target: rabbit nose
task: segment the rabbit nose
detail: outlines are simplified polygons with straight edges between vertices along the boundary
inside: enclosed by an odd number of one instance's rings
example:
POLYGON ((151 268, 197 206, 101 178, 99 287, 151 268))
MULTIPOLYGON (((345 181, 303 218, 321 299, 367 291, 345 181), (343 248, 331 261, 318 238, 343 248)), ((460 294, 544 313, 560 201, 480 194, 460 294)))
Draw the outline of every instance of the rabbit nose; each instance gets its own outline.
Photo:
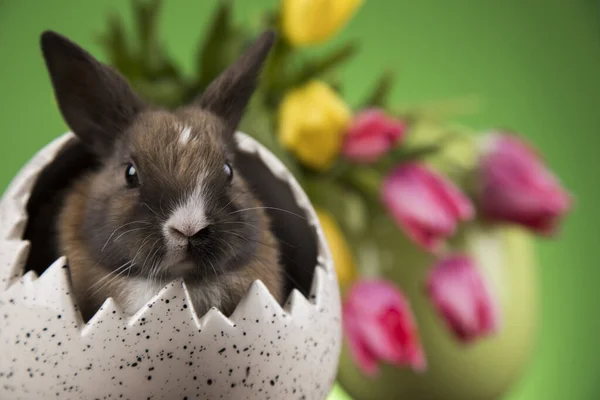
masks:
POLYGON ((173 211, 163 226, 163 234, 171 244, 179 248, 180 247, 196 243, 200 236, 204 237, 206 232, 204 230, 209 226, 210 222, 206 215, 203 197, 201 192, 195 192, 176 208, 173 211))
POLYGON ((191 225, 181 225, 183 226, 170 225, 168 228, 169 235, 178 240, 183 242, 183 240, 193 242, 200 238, 204 233, 207 229, 207 226, 196 226, 189 224, 191 225))

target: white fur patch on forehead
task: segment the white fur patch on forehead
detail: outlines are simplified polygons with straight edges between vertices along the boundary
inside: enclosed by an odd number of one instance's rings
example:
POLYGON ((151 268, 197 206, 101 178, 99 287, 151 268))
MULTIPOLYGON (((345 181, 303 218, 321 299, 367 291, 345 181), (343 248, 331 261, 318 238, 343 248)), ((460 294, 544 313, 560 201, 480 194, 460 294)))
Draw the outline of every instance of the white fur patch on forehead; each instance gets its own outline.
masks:
POLYGON ((191 141, 192 137, 191 127, 187 126, 184 125, 184 126, 180 128, 179 139, 179 143, 182 145, 186 145, 191 141))

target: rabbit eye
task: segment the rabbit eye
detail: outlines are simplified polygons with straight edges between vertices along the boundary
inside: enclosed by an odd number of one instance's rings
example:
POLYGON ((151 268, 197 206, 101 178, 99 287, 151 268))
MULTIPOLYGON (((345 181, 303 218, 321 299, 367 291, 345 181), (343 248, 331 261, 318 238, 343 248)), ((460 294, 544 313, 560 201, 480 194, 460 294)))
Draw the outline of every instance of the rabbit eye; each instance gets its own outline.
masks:
POLYGON ((131 163, 127 165, 125 172, 125 177, 127 184, 128 188, 134 188, 139 186, 139 180, 136 168, 135 167, 132 163, 131 163))
POLYGON ((225 163, 224 166, 224 170, 228 180, 230 183, 233 177, 233 170, 230 164, 229 163, 225 163))

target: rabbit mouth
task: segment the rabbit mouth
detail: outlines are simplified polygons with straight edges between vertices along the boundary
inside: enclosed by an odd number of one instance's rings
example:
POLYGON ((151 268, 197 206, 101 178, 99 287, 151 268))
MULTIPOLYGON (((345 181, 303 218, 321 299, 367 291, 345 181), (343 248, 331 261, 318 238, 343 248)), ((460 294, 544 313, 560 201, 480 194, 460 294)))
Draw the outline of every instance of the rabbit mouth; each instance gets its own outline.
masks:
POLYGON ((194 262, 190 261, 182 261, 184 262, 179 262, 171 265, 167 267, 168 272, 172 275, 178 276, 182 276, 186 275, 192 271, 196 268, 196 264, 194 262))
POLYGON ((176 249, 171 249, 163 258, 158 267, 158 269, 164 274, 174 278, 178 277, 182 277, 188 274, 197 268, 197 263, 192 258, 188 250, 184 247, 176 249))
POLYGON ((215 261, 210 261, 210 253, 189 247, 182 247, 175 249, 171 249, 163 259, 158 268, 163 274, 173 278, 197 278, 206 274, 218 274, 217 270, 213 270, 210 266, 212 264, 214 269, 215 261), (205 271, 205 267, 209 268, 205 271))

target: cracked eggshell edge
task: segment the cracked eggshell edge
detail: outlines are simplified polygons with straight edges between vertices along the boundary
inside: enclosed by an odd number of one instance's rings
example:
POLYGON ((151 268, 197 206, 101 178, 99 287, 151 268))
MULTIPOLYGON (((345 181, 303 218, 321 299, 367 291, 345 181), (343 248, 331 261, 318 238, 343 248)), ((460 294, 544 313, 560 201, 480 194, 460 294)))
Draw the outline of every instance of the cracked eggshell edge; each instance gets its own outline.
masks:
POLYGON ((71 132, 60 136, 36 154, 21 170, 11 183, 0 201, 0 345, 8 351, 0 360, 0 397, 32 399, 51 397, 70 398, 166 398, 298 398, 317 399, 326 397, 334 383, 341 345, 341 318, 339 290, 331 255, 315 212, 307 196, 292 175, 274 155, 248 135, 238 132, 236 136, 239 149, 260 158, 276 177, 286 182, 316 235, 318 243, 318 256, 309 299, 294 289, 282 307, 260 280, 254 282, 229 318, 214 308, 201 317, 194 313, 184 281, 176 280, 166 286, 133 316, 127 317, 111 297, 88 323, 83 322, 72 293, 66 257, 59 258, 39 277, 33 272, 23 273, 30 244, 21 239, 27 222, 26 205, 36 177, 69 140, 76 140, 71 132))

